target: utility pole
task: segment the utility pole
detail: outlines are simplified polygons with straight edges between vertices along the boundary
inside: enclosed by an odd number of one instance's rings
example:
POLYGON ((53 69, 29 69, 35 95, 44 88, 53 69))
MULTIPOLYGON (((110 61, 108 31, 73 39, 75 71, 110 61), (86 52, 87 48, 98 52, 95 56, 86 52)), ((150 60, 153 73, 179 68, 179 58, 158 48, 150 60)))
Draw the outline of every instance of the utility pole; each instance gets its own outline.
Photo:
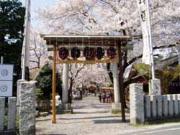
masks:
POLYGON ((30 17, 31 19, 30 12, 30 8, 31 2, 30 0, 26 0, 25 7, 26 7, 25 16, 24 32, 24 37, 22 51, 21 61, 22 75, 21 79, 24 80, 25 80, 26 72, 27 67, 28 69, 29 63, 29 52, 30 36, 30 17))

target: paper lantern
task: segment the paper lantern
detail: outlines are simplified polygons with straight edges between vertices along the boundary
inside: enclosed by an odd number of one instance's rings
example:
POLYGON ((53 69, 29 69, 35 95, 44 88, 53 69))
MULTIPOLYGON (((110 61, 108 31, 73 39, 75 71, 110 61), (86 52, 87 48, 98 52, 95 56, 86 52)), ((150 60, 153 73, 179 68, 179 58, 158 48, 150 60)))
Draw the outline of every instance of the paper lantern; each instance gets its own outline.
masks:
POLYGON ((107 56, 112 59, 115 58, 116 54, 117 56, 116 49, 113 47, 109 47, 107 50, 107 56))
POLYGON ((95 48, 87 47, 85 47, 83 53, 83 54, 87 61, 88 60, 94 60, 96 55, 96 52, 95 48))
POLYGON ((101 47, 97 47, 96 51, 96 55, 97 59, 100 59, 98 60, 102 59, 105 53, 104 49, 101 47))
POLYGON ((71 56, 74 60, 75 59, 79 58, 81 53, 79 48, 75 47, 71 49, 71 56))
POLYGON ((69 52, 67 48, 63 47, 59 49, 59 57, 63 60, 64 60, 69 56, 69 52))

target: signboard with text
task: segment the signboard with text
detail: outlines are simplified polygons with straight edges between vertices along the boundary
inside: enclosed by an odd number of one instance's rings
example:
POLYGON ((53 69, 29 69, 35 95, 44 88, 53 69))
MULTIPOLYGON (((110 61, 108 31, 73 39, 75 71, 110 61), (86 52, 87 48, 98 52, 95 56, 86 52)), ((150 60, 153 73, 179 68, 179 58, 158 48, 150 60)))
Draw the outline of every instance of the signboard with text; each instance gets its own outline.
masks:
POLYGON ((148 0, 137 0, 139 10, 140 14, 141 27, 142 27, 143 42, 144 46, 143 47, 143 53, 142 62, 146 64, 151 64, 151 60, 150 55, 152 45, 151 40, 151 36, 150 21, 150 17, 149 4, 148 0))
POLYGON ((13 65, 0 64, 0 96, 7 97, 8 97, 12 96, 13 82, 13 65))

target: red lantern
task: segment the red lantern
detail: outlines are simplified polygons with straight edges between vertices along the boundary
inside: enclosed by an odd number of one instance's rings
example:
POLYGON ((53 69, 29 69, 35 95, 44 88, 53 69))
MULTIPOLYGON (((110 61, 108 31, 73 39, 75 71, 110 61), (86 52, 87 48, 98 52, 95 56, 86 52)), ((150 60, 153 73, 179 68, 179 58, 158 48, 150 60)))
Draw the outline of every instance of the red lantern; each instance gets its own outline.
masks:
POLYGON ((76 59, 80 57, 80 49, 76 47, 75 47, 71 49, 71 57, 74 59, 76 59))
POLYGON ((118 55, 116 53, 116 49, 113 47, 109 47, 107 51, 107 56, 112 59, 116 57, 114 56, 118 55))
POLYGON ((87 47, 85 47, 83 52, 84 56, 87 60, 94 60, 96 55, 96 51, 95 48, 87 47))
POLYGON ((59 57, 63 60, 64 60, 69 56, 69 52, 67 48, 63 47, 59 49, 59 57))
POLYGON ((101 47, 97 47, 96 51, 96 55, 97 59, 100 59, 98 60, 102 59, 105 53, 104 49, 101 47))

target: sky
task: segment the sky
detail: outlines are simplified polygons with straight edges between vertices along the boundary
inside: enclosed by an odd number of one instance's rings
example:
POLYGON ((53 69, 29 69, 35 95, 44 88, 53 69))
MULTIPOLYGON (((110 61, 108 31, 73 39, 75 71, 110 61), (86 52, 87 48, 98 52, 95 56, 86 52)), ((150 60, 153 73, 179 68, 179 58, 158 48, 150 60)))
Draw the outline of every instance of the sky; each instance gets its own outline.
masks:
MULTIPOLYGON (((38 10, 43 9, 49 6, 55 5, 59 0, 31 0, 31 21, 32 25, 34 28, 38 28, 38 19, 37 14, 38 10)), ((20 0, 23 4, 24 5, 25 5, 25 1, 27 0, 20 0)))

